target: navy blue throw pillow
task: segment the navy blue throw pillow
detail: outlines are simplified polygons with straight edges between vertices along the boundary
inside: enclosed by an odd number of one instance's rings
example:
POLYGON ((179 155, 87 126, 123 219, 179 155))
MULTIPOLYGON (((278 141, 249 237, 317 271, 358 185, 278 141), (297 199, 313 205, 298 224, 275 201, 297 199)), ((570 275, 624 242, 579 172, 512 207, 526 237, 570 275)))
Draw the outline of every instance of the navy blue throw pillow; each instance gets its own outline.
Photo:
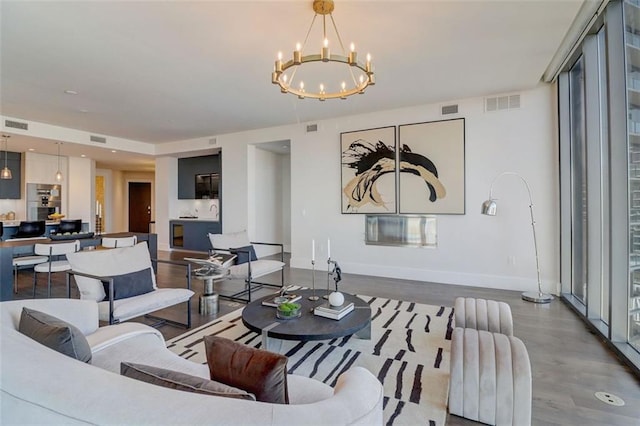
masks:
MULTIPOLYGON (((152 271, 151 267, 146 269, 126 274, 114 276, 114 300, 122 299, 147 293, 153 291, 152 271)), ((106 296, 104 300, 109 300, 109 284, 108 283, 103 283, 106 296)))
POLYGON ((232 253, 237 255, 237 259, 236 264, 240 264, 247 263, 249 260, 254 261, 258 260, 253 245, 241 247, 235 248, 231 248, 228 250, 232 253))

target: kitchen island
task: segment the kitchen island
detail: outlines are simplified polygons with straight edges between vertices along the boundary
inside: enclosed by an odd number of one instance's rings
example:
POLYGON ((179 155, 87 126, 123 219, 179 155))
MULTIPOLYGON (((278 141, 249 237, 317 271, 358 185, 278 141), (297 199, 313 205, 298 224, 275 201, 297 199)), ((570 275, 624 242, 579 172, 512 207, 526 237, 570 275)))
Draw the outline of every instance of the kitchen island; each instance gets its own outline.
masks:
MULTIPOLYGON (((21 220, 2 220, 3 226, 3 235, 1 239, 2 241, 6 241, 10 239, 17 231, 21 220)), ((60 220, 47 220, 45 223, 46 227, 45 236, 48 237, 52 231, 56 231, 60 223, 60 220)), ((82 231, 85 232, 89 231, 89 222, 82 222, 82 231)))
MULTIPOLYGON (((49 243, 53 241, 48 238, 44 237, 43 238, 25 239, 14 241, 0 241, 0 301, 13 300, 13 268, 12 260, 14 256, 33 254, 33 248, 36 243, 49 243)), ((137 233, 124 232, 122 233, 115 233, 96 235, 90 238, 79 239, 81 248, 100 246, 103 237, 124 237, 136 235, 138 242, 146 241, 148 243, 150 255, 153 260, 157 258, 157 234, 137 233)), ((157 265, 154 264, 154 270, 157 265)))

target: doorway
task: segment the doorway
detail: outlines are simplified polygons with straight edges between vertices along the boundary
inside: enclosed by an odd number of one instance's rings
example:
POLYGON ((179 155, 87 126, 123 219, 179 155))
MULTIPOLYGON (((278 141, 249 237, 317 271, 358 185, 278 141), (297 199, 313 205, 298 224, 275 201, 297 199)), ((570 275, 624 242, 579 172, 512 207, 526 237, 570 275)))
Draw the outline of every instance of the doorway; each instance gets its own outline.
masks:
POLYGON ((129 182, 128 187, 129 224, 128 228, 129 232, 133 232, 148 233, 151 220, 151 183, 147 182, 129 182))

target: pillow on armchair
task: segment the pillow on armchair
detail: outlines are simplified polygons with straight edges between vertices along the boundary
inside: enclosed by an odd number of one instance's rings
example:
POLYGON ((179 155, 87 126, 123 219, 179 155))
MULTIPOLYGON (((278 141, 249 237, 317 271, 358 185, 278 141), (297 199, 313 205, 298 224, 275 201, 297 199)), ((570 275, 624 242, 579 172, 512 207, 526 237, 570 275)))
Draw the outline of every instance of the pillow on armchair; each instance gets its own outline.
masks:
POLYGON ((258 260, 255 250, 253 245, 243 246, 245 247, 230 248, 229 251, 233 254, 237 254, 236 265, 244 264, 249 262, 249 258, 252 262, 258 260))
MULTIPOLYGON (((105 250, 83 251, 68 254, 67 258, 73 271, 98 276, 115 276, 133 273, 153 268, 146 242, 141 242, 134 246, 105 250)), ((101 281, 85 277, 74 276, 82 299, 87 299, 99 302, 103 301, 107 295, 101 281)), ((151 281, 153 289, 157 289, 155 274, 151 273, 151 281)))

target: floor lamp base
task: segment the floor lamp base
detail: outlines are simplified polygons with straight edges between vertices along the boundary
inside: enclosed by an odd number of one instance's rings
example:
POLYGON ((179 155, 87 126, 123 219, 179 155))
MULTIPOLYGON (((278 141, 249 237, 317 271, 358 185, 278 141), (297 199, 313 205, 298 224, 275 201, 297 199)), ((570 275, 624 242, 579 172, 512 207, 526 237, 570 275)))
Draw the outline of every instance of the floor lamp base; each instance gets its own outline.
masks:
POLYGON ((550 303, 554 298, 552 295, 539 292, 526 292, 522 293, 522 295, 523 300, 535 303, 550 303))

